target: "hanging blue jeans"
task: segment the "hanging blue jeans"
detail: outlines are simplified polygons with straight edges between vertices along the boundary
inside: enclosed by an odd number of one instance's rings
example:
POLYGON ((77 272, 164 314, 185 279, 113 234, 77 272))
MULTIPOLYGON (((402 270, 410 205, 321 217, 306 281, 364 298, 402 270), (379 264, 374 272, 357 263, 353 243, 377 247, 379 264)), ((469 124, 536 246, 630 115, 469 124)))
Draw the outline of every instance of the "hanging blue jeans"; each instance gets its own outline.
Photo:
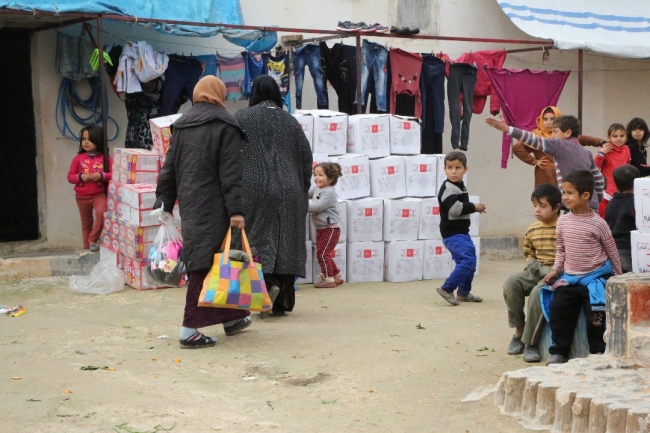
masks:
POLYGON ((387 92, 387 73, 388 49, 384 46, 364 39, 361 48, 361 84, 362 104, 365 104, 365 96, 368 83, 368 78, 371 72, 374 79, 377 110, 381 112, 387 112, 387 102, 386 98, 387 92))
POLYGON ((328 96, 323 75, 323 66, 321 60, 321 50, 319 45, 310 44, 301 47, 293 52, 293 64, 296 87, 296 109, 302 109, 302 93, 304 81, 305 70, 305 66, 308 67, 313 80, 317 96, 317 109, 328 109, 328 96))
POLYGON ((458 287, 457 295, 462 296, 466 295, 470 293, 477 262, 475 246, 468 234, 458 234, 443 239, 443 245, 451 252, 452 260, 456 263, 456 267, 440 288, 448 292, 452 292, 458 287))
POLYGON ((444 132, 445 94, 445 64, 441 59, 429 54, 422 54, 423 60, 420 84, 423 111, 421 125, 423 132, 428 130, 431 134, 444 132))

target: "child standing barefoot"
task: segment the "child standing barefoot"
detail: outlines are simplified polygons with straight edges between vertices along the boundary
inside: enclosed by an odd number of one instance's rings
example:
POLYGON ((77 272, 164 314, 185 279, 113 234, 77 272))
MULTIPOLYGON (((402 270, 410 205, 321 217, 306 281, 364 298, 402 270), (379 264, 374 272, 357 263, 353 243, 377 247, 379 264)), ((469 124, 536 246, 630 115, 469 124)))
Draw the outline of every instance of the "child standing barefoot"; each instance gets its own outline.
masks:
POLYGON ((106 182, 111 181, 111 168, 113 161, 109 157, 109 167, 104 168, 104 144, 102 127, 91 126, 81 129, 79 152, 73 160, 67 177, 69 182, 75 185, 76 199, 81 219, 83 244, 84 249, 89 249, 94 252, 99 251, 98 241, 103 227, 103 214, 107 211, 106 182))
POLYGON ((338 242, 340 235, 338 205, 338 197, 334 187, 342 174, 340 165, 335 163, 320 163, 314 167, 314 180, 316 187, 312 187, 309 192, 310 199, 309 208, 316 230, 316 250, 317 260, 321 268, 321 280, 313 284, 317 288, 333 288, 343 283, 340 272, 333 260, 331 255, 338 242))

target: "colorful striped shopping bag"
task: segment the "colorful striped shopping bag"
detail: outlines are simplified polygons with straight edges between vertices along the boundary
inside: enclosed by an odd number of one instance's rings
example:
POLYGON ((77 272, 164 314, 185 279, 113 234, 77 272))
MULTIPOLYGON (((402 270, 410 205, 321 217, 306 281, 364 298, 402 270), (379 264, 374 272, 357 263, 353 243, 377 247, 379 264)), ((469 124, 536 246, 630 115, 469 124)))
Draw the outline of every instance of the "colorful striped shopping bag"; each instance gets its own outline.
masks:
POLYGON ((222 244, 221 251, 215 254, 212 268, 205 279, 197 306, 208 307, 238 309, 254 311, 268 311, 273 307, 267 291, 262 271, 261 264, 254 262, 249 244, 243 228, 241 231, 243 248, 248 257, 248 262, 237 261, 229 258, 232 233, 233 229, 229 228, 227 235, 222 244))

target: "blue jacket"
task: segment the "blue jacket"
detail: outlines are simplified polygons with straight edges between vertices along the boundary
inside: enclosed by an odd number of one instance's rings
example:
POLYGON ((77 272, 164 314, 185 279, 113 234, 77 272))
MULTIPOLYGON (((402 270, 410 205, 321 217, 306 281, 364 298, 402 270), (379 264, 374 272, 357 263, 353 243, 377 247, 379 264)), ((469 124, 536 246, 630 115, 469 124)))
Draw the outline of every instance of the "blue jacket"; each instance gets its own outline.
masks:
MULTIPOLYGON (((555 287, 574 285, 586 286, 589 291, 592 311, 605 311, 605 306, 606 302, 605 295, 605 290, 606 280, 602 277, 613 274, 613 268, 611 263, 608 259, 604 265, 589 273, 580 276, 576 276, 563 273, 555 284, 555 287)), ((547 321, 550 321, 550 306, 555 292, 550 285, 544 285, 539 292, 542 311, 547 321)))

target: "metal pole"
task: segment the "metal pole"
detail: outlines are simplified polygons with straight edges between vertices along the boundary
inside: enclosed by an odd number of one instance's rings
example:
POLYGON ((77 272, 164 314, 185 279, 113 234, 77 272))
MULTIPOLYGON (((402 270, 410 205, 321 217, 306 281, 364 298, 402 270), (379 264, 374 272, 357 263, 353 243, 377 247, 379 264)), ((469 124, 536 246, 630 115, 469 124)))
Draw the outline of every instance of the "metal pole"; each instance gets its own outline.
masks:
POLYGON ((578 83, 578 119, 582 129, 583 100, 583 60, 584 62, 583 55, 583 51, 581 48, 579 51, 579 60, 578 83))
POLYGON ((356 90, 357 108, 357 114, 362 114, 362 98, 361 75, 361 36, 357 32, 356 39, 356 76, 357 86, 356 90))
MULTIPOLYGON (((102 17, 100 14, 97 18, 97 41, 99 52, 99 63, 98 72, 100 91, 101 120, 103 133, 104 145, 104 170, 109 169, 109 148, 107 126, 108 128, 108 114, 106 110, 107 100, 107 95, 105 91, 104 80, 103 78, 104 74, 105 64, 103 54, 104 52, 102 28, 102 17)), ((106 189, 108 186, 106 183, 106 189)))

